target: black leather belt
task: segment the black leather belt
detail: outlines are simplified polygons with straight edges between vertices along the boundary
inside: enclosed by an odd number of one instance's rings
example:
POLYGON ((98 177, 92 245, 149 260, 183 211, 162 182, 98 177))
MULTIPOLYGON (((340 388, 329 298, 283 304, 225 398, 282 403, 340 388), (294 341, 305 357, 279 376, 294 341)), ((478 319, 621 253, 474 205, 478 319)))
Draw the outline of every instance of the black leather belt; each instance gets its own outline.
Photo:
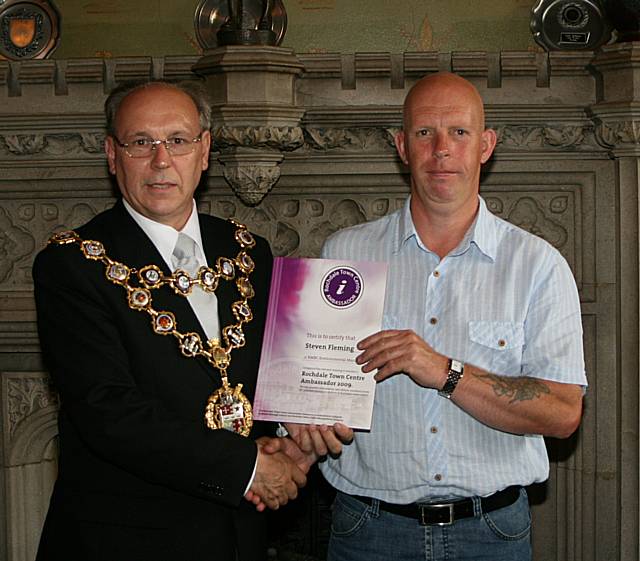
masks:
MULTIPOLYGON (((450 525, 459 519, 474 516, 474 509, 473 500, 469 498, 446 503, 421 504, 415 503, 405 505, 395 504, 379 501, 379 510, 410 518, 417 519, 421 525, 450 525)), ((480 498, 482 512, 490 512, 511 505, 519 498, 521 486, 512 486, 488 496, 480 498)), ((368 505, 372 505, 374 499, 362 496, 352 496, 356 499, 368 505)))

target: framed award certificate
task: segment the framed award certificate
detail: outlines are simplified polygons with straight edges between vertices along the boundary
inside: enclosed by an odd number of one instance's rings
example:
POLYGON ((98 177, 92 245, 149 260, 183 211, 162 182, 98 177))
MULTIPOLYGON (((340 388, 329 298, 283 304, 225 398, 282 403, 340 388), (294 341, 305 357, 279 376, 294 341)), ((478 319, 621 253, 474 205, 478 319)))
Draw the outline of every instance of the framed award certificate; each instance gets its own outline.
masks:
POLYGON ((354 360, 360 351, 356 348, 357 342, 381 329, 387 271, 387 263, 295 258, 275 258, 254 406, 254 417, 259 420, 302 423, 327 424, 341 422, 355 429, 370 429, 375 387, 373 373, 364 374, 354 360))

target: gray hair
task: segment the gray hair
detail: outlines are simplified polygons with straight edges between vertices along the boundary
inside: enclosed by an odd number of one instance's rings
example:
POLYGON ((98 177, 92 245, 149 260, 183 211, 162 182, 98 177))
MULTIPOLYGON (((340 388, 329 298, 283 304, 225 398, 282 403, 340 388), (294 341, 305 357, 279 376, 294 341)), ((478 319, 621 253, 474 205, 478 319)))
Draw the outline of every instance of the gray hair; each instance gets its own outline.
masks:
POLYGON ((163 85, 180 91, 187 95, 194 103, 197 109, 199 116, 199 122, 202 130, 209 130, 211 127, 211 105, 206 90, 201 82, 190 80, 176 82, 172 82, 164 80, 146 80, 142 81, 130 81, 122 83, 112 90, 105 102, 105 109, 107 132, 108 136, 116 136, 115 125, 115 121, 121 102, 130 94, 138 90, 157 85, 163 85))

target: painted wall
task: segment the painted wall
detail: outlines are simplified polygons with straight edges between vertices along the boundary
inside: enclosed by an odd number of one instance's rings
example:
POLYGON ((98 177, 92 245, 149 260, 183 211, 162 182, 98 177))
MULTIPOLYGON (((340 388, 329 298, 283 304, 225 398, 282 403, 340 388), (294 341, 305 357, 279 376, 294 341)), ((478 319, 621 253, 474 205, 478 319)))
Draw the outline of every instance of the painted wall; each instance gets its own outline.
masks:
MULTIPOLYGON (((282 45, 293 49, 298 53, 351 52, 396 52, 430 50, 445 51, 470 51, 531 50, 537 48, 529 30, 530 12, 535 0, 283 0, 288 18, 287 32, 282 45)), ((193 55, 200 53, 193 22, 198 0, 52 0, 61 14, 61 42, 53 58, 182 55, 193 55)), ((216 5, 210 0, 208 6, 216 5)))

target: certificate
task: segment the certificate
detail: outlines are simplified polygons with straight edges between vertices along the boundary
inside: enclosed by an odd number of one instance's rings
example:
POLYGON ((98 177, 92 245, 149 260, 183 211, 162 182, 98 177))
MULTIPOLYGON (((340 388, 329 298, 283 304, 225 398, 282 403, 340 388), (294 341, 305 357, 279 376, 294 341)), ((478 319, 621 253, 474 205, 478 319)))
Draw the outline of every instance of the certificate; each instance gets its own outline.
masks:
POLYGON ((295 258, 275 258, 264 337, 253 409, 255 419, 285 422, 325 424, 340 422, 357 429, 370 429, 376 381, 371 373, 364 374, 354 360, 360 351, 355 347, 358 341, 380 330, 381 326, 387 275, 387 263, 295 258))

